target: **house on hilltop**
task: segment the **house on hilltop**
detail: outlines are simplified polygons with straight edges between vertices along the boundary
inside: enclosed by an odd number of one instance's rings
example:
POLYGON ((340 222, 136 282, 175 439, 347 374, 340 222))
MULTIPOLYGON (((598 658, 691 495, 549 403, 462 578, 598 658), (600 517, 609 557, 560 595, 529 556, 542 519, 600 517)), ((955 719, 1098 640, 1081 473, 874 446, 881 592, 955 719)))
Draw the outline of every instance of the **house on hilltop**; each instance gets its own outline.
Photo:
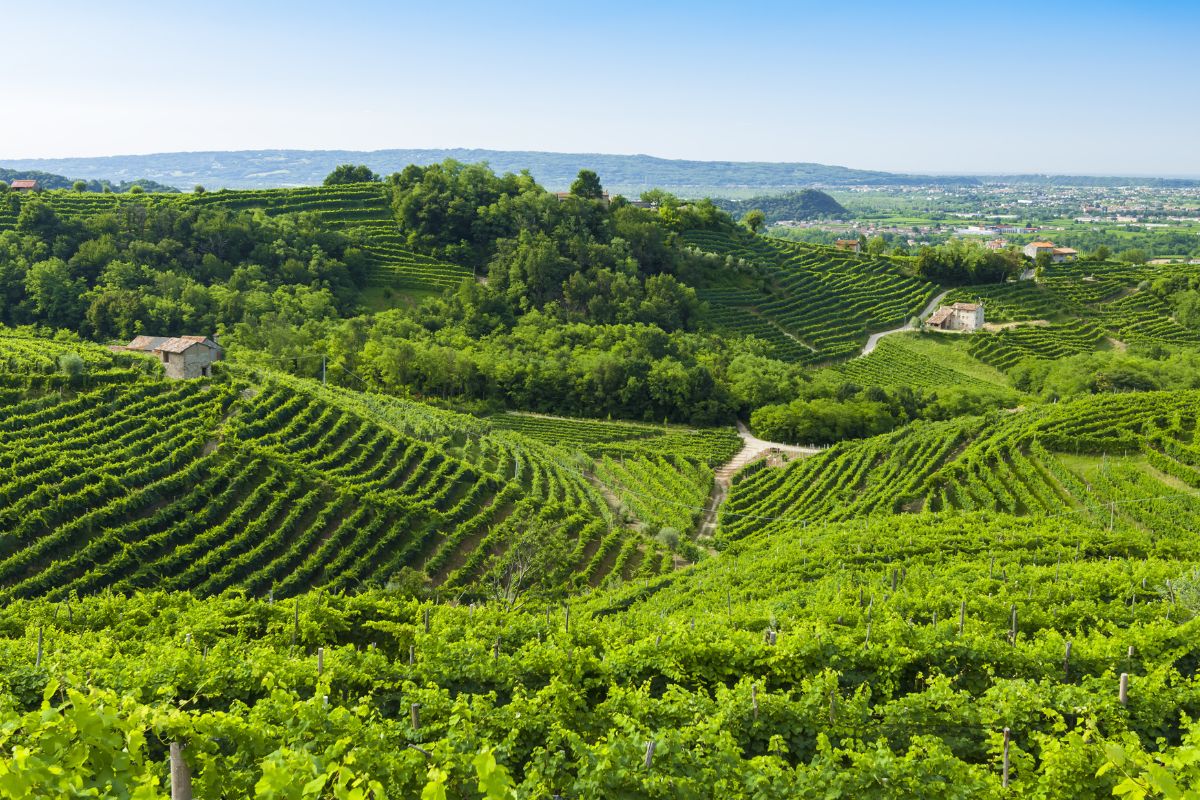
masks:
POLYGON ((40 188, 38 181, 31 179, 14 179, 10 184, 10 190, 14 191, 29 192, 37 192, 40 188))
POLYGON ((984 323, 984 309, 982 304, 958 302, 948 306, 939 307, 925 322, 926 326, 937 330, 950 331, 971 331, 981 329, 984 323))
POLYGON ((851 251, 857 253, 861 252, 861 241, 858 239, 838 239, 835 243, 836 249, 851 251))
POLYGON ((189 379, 211 376, 211 364, 220 358, 223 352, 219 345, 210 338, 201 336, 159 337, 142 335, 135 338, 122 350, 152 354, 160 360, 168 377, 176 379, 189 379))
POLYGON ((1041 253, 1048 253, 1053 263, 1058 263, 1074 261, 1078 254, 1077 250, 1067 247, 1056 247, 1053 242, 1045 241, 1036 241, 1025 246, 1022 253, 1029 258, 1036 260, 1041 253))

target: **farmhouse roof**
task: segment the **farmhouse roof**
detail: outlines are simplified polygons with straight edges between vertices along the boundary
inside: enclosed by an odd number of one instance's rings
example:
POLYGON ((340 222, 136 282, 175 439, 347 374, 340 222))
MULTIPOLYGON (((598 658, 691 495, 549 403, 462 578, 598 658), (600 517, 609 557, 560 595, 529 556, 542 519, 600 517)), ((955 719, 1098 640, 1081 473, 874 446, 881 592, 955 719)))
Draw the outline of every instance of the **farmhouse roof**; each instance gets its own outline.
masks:
POLYGON ((941 307, 934 312, 927 320, 927 324, 934 325, 940 325, 947 321, 952 314, 952 309, 949 307, 941 307))
POLYGON ((975 311, 979 309, 981 305, 974 303, 957 302, 952 305, 952 309, 963 311, 975 311))
POLYGON ((220 349, 216 343, 204 336, 187 335, 176 337, 167 337, 142 335, 134 338, 125 349, 147 352, 160 352, 181 353, 198 344, 204 344, 215 349, 220 349))
POLYGON ((36 189, 38 186, 38 181, 31 179, 15 179, 10 183, 10 188, 17 189, 36 189))
POLYGON ((191 348, 198 345, 206 345, 215 349, 219 349, 217 345, 206 337, 200 336, 181 336, 168 339, 154 349, 157 351, 172 353, 182 353, 191 348))
POLYGON ((125 349, 149 352, 156 350, 159 346, 167 341, 171 337, 159 337, 144 335, 139 335, 129 342, 125 349))
POLYGON ((1047 241, 1031 242, 1030 246, 1038 248, 1053 248, 1056 246, 1051 242, 1047 241))
POLYGON ((1068 247, 1054 247, 1054 254, 1067 255, 1075 255, 1078 251, 1072 248, 1068 247))

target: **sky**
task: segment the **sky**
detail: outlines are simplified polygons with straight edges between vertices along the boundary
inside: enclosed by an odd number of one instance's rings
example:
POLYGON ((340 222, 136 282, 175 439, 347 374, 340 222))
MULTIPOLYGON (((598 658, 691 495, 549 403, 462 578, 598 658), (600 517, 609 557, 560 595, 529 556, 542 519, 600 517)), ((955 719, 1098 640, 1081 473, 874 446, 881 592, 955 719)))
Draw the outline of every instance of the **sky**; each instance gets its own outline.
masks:
POLYGON ((4 158, 95 156, 192 150, 449 148, 619 153, 706 160, 801 161, 904 172, 1045 173, 1200 176, 1200 64, 1194 50, 1200 31, 1200 2, 1193 0, 946 2, 860 0, 773 2, 644 2, 457 2, 214 0, 195 2, 0 0, 6 67, 0 75, 6 120, 0 127, 0 165, 4 158))

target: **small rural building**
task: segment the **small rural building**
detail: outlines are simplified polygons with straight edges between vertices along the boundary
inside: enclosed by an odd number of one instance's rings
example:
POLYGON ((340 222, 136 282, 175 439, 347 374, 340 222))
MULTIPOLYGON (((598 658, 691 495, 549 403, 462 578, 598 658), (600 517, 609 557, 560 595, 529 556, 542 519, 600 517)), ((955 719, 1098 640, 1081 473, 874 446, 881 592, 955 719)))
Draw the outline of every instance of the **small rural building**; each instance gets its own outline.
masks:
POLYGON ((857 253, 861 252, 861 241, 858 239, 838 239, 835 243, 836 249, 851 251, 857 253))
POLYGON ((200 336, 161 337, 142 335, 135 338, 123 348, 127 351, 143 352, 152 354, 160 360, 168 377, 176 379, 189 379, 211 376, 211 364, 222 356, 222 350, 218 344, 208 337, 200 336))
POLYGON ((1078 254, 1077 250, 1067 247, 1059 247, 1048 241, 1037 241, 1026 245, 1023 249, 1024 255, 1031 259, 1036 259, 1041 253, 1048 253, 1054 263, 1074 261, 1078 254))
POLYGON ((984 309, 982 304, 958 302, 948 306, 940 306, 926 321, 926 326, 938 330, 971 331, 982 328, 984 321, 984 309))
POLYGON ((10 189, 14 191, 29 192, 35 192, 39 190, 40 186, 36 180, 30 179, 14 179, 10 185, 10 189))

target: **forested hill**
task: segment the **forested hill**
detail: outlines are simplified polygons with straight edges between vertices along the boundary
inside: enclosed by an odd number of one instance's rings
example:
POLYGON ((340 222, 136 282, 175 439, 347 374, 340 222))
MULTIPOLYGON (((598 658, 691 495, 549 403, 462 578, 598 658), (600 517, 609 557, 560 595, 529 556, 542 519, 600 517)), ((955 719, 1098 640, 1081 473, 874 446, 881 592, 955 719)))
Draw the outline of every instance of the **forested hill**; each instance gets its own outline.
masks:
POLYGON ((791 192, 781 195, 771 195, 755 197, 744 200, 714 200, 717 206, 730 213, 736 218, 740 218, 749 211, 756 209, 763 212, 765 222, 769 224, 785 220, 806 220, 818 217, 837 217, 847 213, 845 208, 827 193, 813 189, 807 189, 797 192, 791 192))
POLYGON ((364 152, 339 150, 316 151, 284 150, 190 152, 84 158, 0 160, 0 165, 12 168, 45 170, 86 177, 110 177, 129 180, 146 177, 179 187, 201 184, 209 188, 262 188, 319 184, 339 163, 364 163, 380 175, 399 171, 410 164, 427 165, 450 159, 466 162, 487 162, 497 173, 529 171, 543 186, 554 191, 567 189, 581 168, 592 169, 604 176, 609 190, 635 196, 645 190, 657 188, 692 197, 738 190, 785 191, 814 186, 895 185, 968 185, 977 183, 976 179, 950 176, 914 176, 810 163, 675 160, 650 156, 471 149, 393 149, 364 152))

